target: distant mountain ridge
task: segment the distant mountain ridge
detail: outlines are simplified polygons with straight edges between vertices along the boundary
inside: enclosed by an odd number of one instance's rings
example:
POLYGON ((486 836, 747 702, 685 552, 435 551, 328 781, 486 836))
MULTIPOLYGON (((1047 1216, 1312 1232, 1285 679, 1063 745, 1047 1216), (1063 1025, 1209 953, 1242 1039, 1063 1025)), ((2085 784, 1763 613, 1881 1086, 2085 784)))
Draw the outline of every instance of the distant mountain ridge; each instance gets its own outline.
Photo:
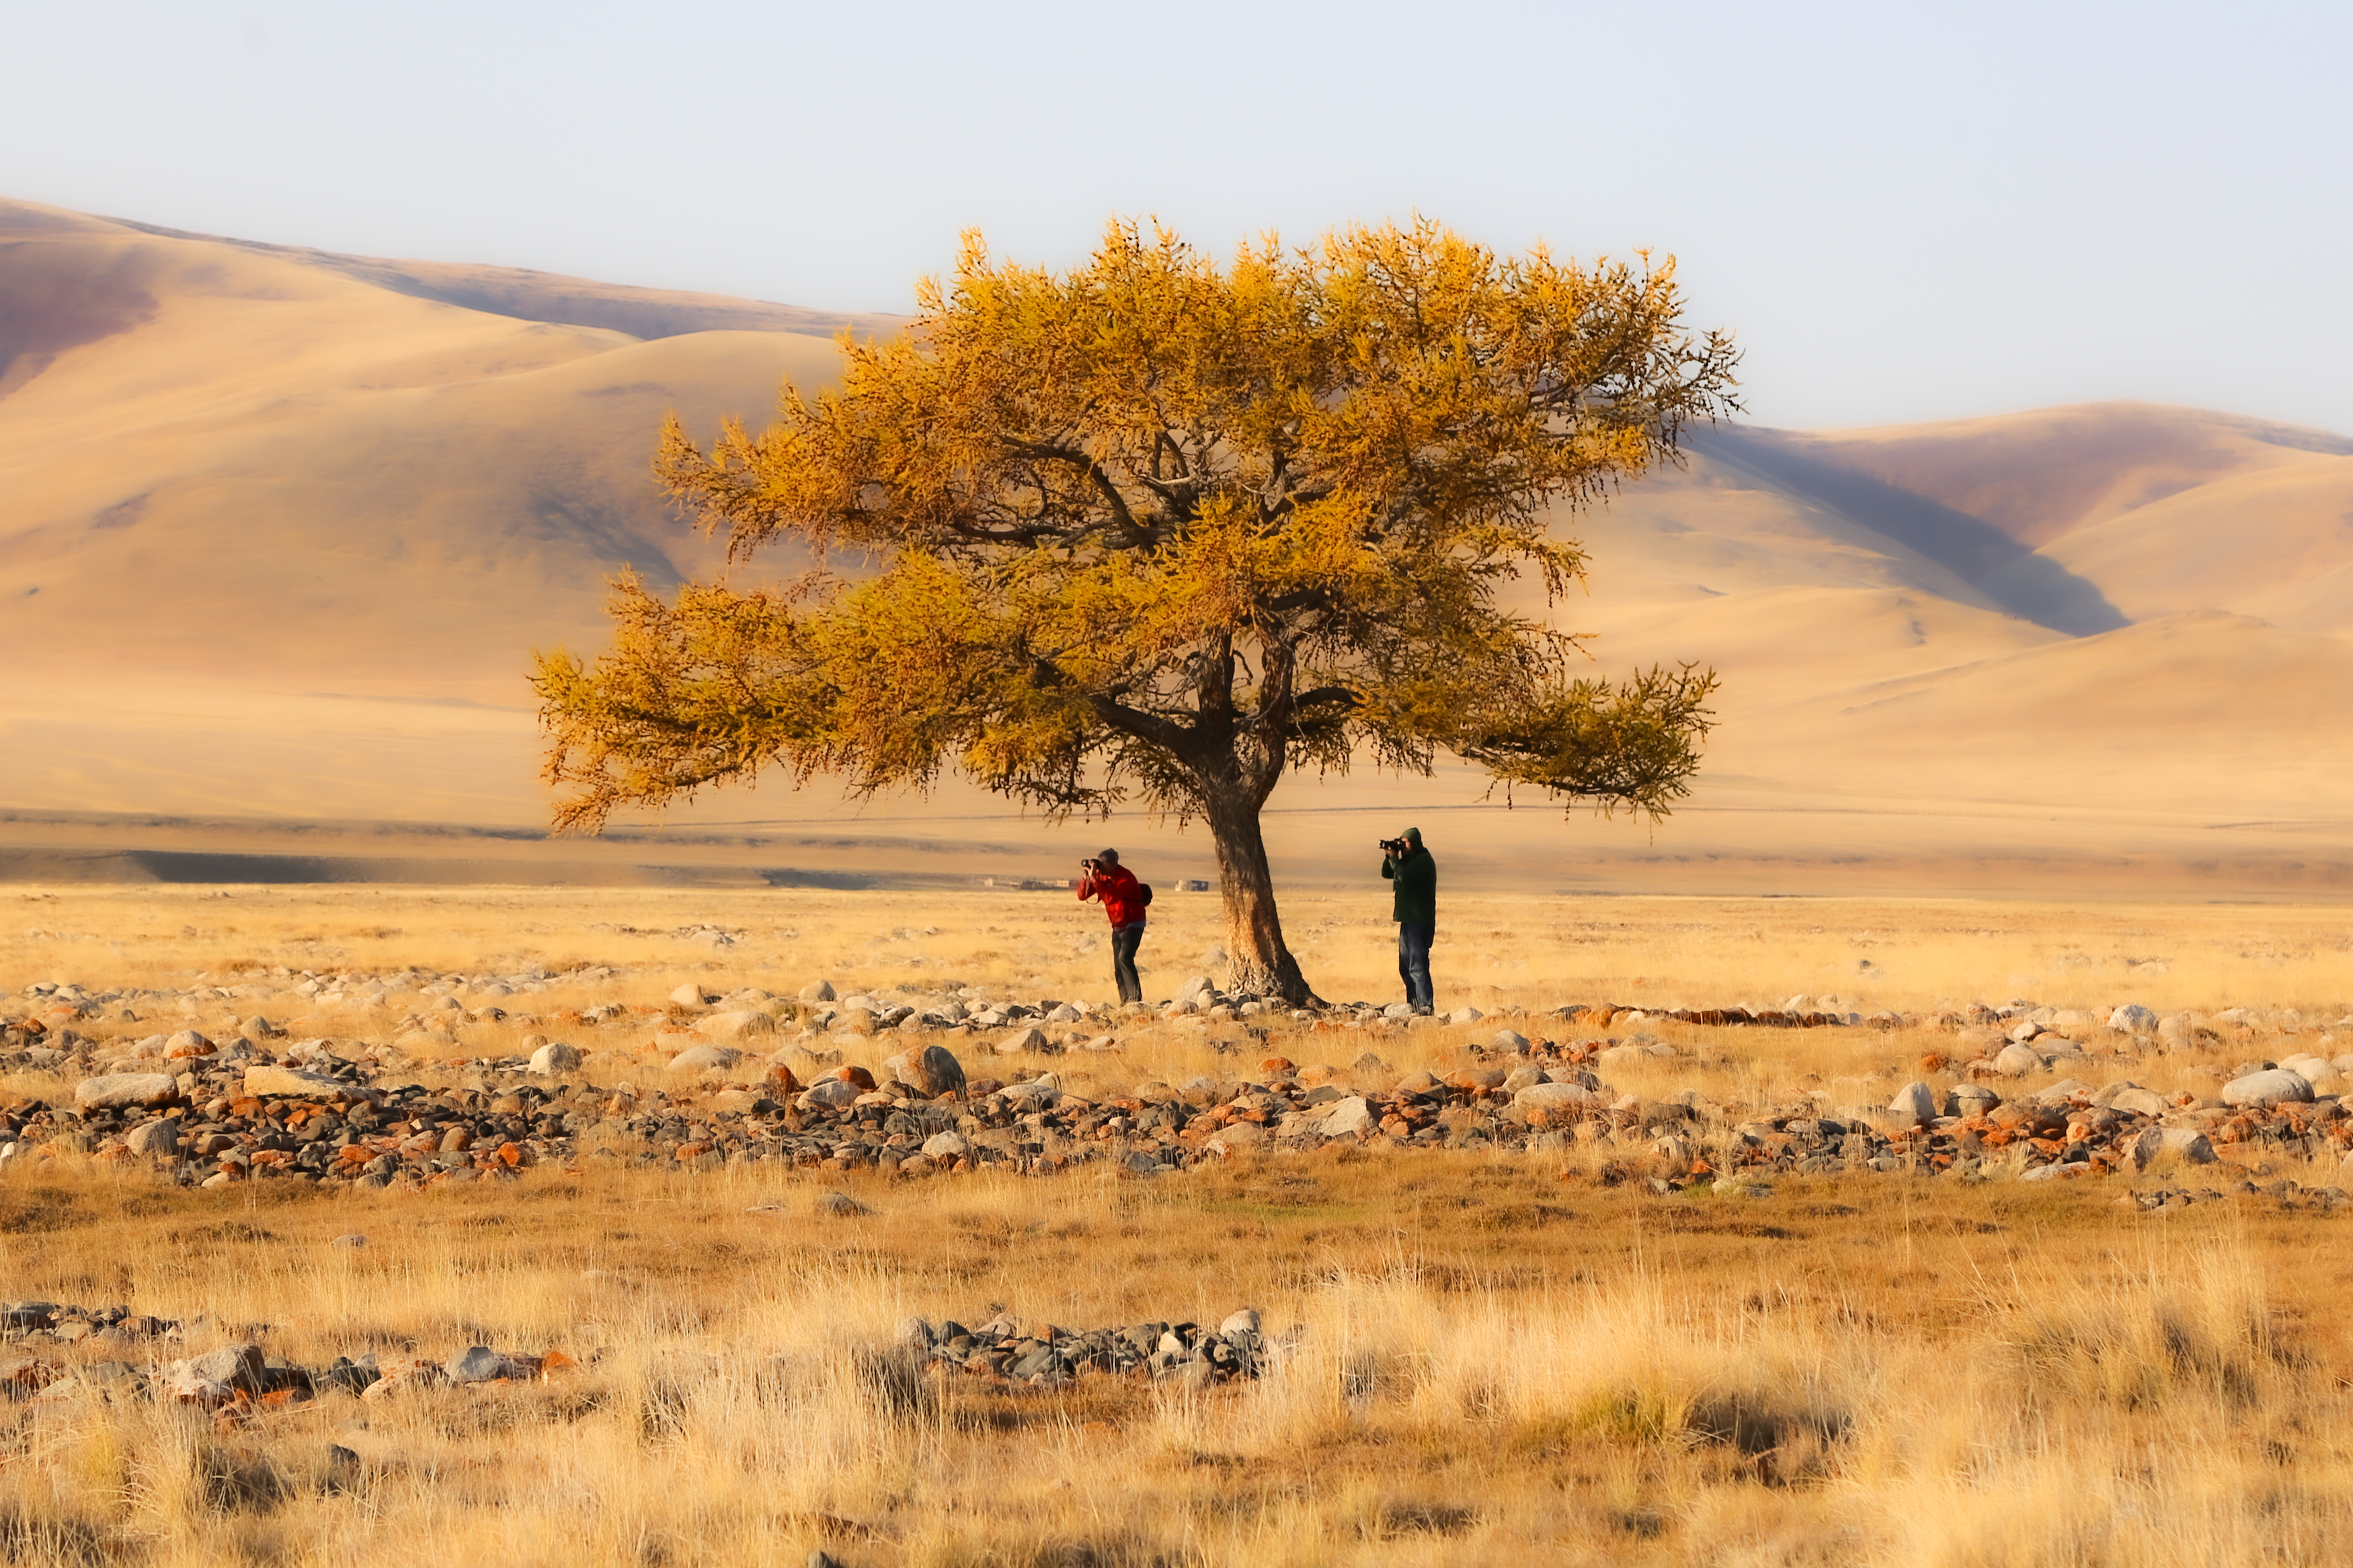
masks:
MULTIPOLYGON (((784 378, 815 388, 838 374, 837 333, 895 331, 902 320, 615 285, 512 268, 364 258, 209 237, 0 200, 0 619, 12 679, 0 683, 0 807, 525 825, 544 819, 525 671, 533 648, 601 647, 607 577, 628 566, 660 587, 726 570, 722 553, 664 502, 648 464, 665 412, 707 436, 724 415, 765 417, 784 378)), ((2338 782, 2353 765, 2353 437, 2195 410, 2116 402, 1874 430, 1790 431, 1736 425, 1695 432, 1685 466, 1650 476, 1561 524, 1591 548, 1591 596, 1525 607, 1587 634, 1599 668, 1698 658, 1723 670, 1722 720, 1693 809, 1659 831, 1656 854, 1839 857, 1840 830, 1954 865, 1982 859, 1985 820, 2080 823, 2085 844, 2201 843, 2221 823, 2295 822, 2296 853, 2353 856, 2353 817, 2338 782)), ((1475 801, 1469 778, 1287 783, 1276 805, 1303 844, 1320 802, 1475 801)), ((1610 834, 1524 812, 1481 818, 1503 864, 1610 834)), ((860 819, 919 835, 1005 808, 952 790, 954 809, 874 805, 860 819)), ((833 797, 760 795, 758 810, 805 820, 833 797)), ((2245 864, 2243 829, 2226 845, 2181 862, 2245 864)))

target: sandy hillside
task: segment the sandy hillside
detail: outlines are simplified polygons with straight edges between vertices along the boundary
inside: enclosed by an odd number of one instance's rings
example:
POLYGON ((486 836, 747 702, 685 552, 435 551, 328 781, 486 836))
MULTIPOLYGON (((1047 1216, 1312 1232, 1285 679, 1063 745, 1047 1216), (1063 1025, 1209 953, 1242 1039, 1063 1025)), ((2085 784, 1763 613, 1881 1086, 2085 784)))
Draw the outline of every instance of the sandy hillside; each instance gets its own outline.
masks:
MULTIPOLYGON (((717 569, 717 552, 670 516, 645 471, 655 427, 670 407, 704 431, 729 411, 760 418, 785 376, 809 384, 831 374, 835 330, 888 330, 891 322, 491 268, 362 258, 190 235, 0 203, 0 582, 13 674, 0 700, 0 847, 95 854, 173 830, 177 847, 318 844, 266 823, 411 824, 330 833, 352 854, 545 856, 528 839, 449 837, 426 824, 522 827, 544 819, 523 666, 533 647, 599 645, 603 582, 624 564, 663 584, 717 569)), ((1556 608, 1608 670, 1666 657, 1706 659, 1727 675, 1710 773, 1691 808, 1658 830, 1486 802, 1477 779, 1295 781, 1276 796, 1271 833, 1294 878, 1348 877, 1371 827, 1405 812, 1449 837, 1464 875, 1490 885, 1776 888, 2096 885, 2353 890, 2353 818, 2338 789, 2353 744, 2353 439, 2194 410, 2110 404, 1876 431, 1704 433, 1687 468, 1630 486, 1603 510, 1564 521, 1593 548, 1592 592, 1556 608)), ((845 810, 831 796, 768 790, 712 798, 660 839, 670 858, 829 868, 1054 866, 1105 833, 1199 873, 1207 845, 1139 820, 1062 832, 952 786, 939 800, 845 810)), ((643 859, 643 843, 574 853, 643 859)))

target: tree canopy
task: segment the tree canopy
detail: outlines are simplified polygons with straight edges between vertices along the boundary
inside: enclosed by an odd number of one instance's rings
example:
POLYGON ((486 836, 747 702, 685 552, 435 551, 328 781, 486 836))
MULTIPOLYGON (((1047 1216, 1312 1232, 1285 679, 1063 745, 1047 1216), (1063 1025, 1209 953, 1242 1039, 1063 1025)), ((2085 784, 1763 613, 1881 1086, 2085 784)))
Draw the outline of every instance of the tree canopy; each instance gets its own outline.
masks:
POLYGON ((1672 263, 1564 263, 1542 249, 1506 259, 1432 223, 1345 229, 1306 249, 1244 246, 1225 268, 1164 231, 1117 223, 1090 261, 1064 274, 997 263, 969 236, 950 284, 925 281, 914 328, 883 342, 845 342, 839 387, 810 395, 786 385, 776 421, 755 435, 731 419, 706 449, 672 418, 661 435, 657 474, 739 563, 779 540, 809 547, 820 564, 779 586, 690 583, 669 603, 626 577, 614 589, 615 645, 589 664, 558 649, 537 659, 557 826, 596 828, 617 808, 657 805, 775 767, 798 784, 838 773, 854 794, 931 786, 947 767, 1049 814, 1101 814, 1128 801, 1206 823, 1219 855, 1238 985, 1301 1001, 1311 993, 1281 937, 1258 813, 1287 770, 1345 768, 1356 759, 1426 773, 1442 751, 1479 763, 1505 785, 1662 816, 1687 790, 1707 728, 1714 672, 1662 666, 1614 684, 1592 678, 1577 640, 1503 604, 1511 579, 1533 572, 1555 600, 1585 574, 1582 547, 1552 533, 1553 509, 1599 502, 1616 481, 1674 458, 1685 426, 1735 408, 1736 352, 1725 333, 1686 333, 1672 263))

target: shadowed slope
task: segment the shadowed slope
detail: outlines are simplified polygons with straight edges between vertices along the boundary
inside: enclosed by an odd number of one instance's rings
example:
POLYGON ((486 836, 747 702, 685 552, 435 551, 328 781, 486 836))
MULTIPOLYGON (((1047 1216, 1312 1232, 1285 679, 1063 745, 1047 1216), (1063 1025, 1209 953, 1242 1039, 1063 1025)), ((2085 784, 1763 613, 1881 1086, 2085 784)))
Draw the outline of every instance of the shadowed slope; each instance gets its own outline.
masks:
POLYGON ((2009 614, 2070 635, 2087 635, 2123 626, 2127 621, 2094 584, 2075 575, 1988 521, 1813 454, 1810 446, 1736 428, 1708 433, 1700 442, 1717 454, 1879 532, 1905 549, 1944 566, 2009 614))

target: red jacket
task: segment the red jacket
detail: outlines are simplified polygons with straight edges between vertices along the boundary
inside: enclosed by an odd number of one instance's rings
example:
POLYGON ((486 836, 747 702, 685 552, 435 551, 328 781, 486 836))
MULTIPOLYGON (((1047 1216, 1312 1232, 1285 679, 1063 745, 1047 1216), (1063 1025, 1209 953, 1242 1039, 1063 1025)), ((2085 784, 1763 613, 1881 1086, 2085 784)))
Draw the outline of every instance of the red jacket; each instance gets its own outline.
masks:
POLYGON ((1123 866, 1096 870, 1079 883, 1077 893, 1080 900, 1100 898, 1113 930, 1145 922, 1146 910, 1140 884, 1134 874, 1123 866))

